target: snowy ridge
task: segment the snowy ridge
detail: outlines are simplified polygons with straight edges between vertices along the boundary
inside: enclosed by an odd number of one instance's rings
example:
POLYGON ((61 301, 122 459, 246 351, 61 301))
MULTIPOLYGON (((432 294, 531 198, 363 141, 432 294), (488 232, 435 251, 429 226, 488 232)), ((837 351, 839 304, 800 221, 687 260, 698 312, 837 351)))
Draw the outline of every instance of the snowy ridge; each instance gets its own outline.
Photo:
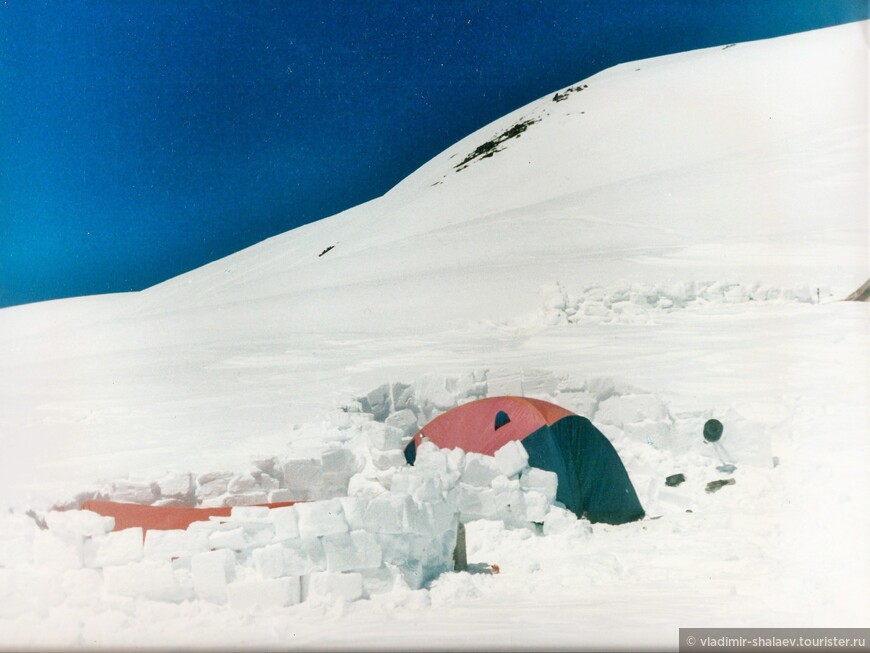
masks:
MULTIPOLYGON (((864 205, 861 136, 866 128, 866 102, 851 84, 866 72, 862 26, 855 24, 725 49, 717 48, 616 66, 585 81, 583 90, 558 103, 549 95, 477 131, 429 162, 384 197, 278 237, 159 286, 147 294, 192 304, 284 297, 341 286, 406 279, 414 289, 389 298, 389 306, 412 300, 413 294, 434 289, 423 279, 470 267, 488 269, 510 259, 526 276, 539 277, 541 258, 552 259, 554 252, 576 252, 581 259, 604 249, 609 255, 691 252, 684 248, 717 244, 707 258, 723 257, 732 276, 753 262, 747 255, 735 260, 728 250, 759 238, 796 239, 791 248, 812 245, 799 261, 768 262, 765 274, 739 280, 787 284, 811 267, 814 285, 827 284, 846 294, 866 279, 866 227, 853 208, 864 205), (460 174, 456 162, 529 120, 528 129, 499 145, 500 151, 490 158, 477 158, 460 174), (840 247, 837 277, 824 270, 834 263, 817 244, 819 239, 835 238, 840 247), (835 173, 831 184, 812 183, 835 173)), ((583 261, 556 260, 559 271, 590 274, 583 261)), ((503 300, 495 278, 490 278, 485 292, 503 300)), ((442 312, 450 303, 434 301, 442 312)))

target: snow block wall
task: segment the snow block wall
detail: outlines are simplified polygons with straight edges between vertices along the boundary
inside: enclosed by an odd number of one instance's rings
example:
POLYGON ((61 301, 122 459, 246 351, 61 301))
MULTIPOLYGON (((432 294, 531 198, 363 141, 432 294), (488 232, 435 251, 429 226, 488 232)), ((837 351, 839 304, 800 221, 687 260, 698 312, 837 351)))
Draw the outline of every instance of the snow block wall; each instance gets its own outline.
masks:
POLYGON ((759 282, 749 284, 736 282, 710 281, 692 281, 672 284, 623 283, 612 286, 587 285, 574 295, 558 282, 542 288, 543 301, 540 315, 534 321, 550 326, 574 324, 653 324, 657 316, 679 310, 696 310, 706 306, 755 302, 815 303, 835 300, 829 287, 812 288, 808 287, 782 288, 763 284, 759 282))
POLYGON ((373 419, 395 428, 407 439, 414 435, 422 426, 435 417, 459 405, 489 396, 510 395, 547 397, 553 395, 562 380, 551 372, 542 370, 501 370, 478 369, 452 375, 438 374, 426 374, 409 383, 403 382, 386 383, 359 397, 344 407, 345 412, 371 415, 373 419))
MULTIPOLYGON (((538 398, 555 403, 591 420, 612 440, 630 439, 665 449, 680 449, 680 424, 661 398, 617 379, 598 377, 576 379, 543 370, 477 370, 459 375, 428 375, 409 384, 401 383, 384 384, 345 408, 349 411, 366 413, 393 429, 394 436, 406 442, 424 425, 433 418, 459 405, 490 396, 514 395, 538 398)), ((687 416, 692 418, 691 426, 707 412, 698 411, 687 416)))
MULTIPOLYGON (((773 466, 772 442, 783 425, 779 422, 762 423, 752 411, 730 406, 720 411, 708 406, 674 405, 661 396, 618 378, 595 376, 560 375, 542 369, 480 369, 452 375, 429 374, 411 382, 386 383, 345 406, 348 416, 372 419, 371 429, 381 425, 394 438, 405 442, 431 419, 456 406, 488 396, 517 395, 546 400, 586 417, 611 441, 628 472, 642 505, 651 515, 691 507, 671 498, 691 492, 690 483, 681 489, 663 486, 665 476, 699 465, 738 464, 766 468, 773 466), (713 416, 725 423, 724 447, 710 447, 702 437, 704 423, 713 416)), ((498 507, 516 488, 513 483, 493 482, 499 472, 496 460, 482 462, 474 452, 465 455, 463 476, 454 490, 463 519, 470 521, 478 518, 512 520, 498 507), (469 492, 468 486, 487 489, 482 492, 469 492)), ((525 493, 524 516, 530 521, 539 521, 548 504, 538 495, 525 493)), ((395 464, 395 452, 373 459, 376 465, 395 464)), ((521 486, 530 487, 520 475, 521 486)))
POLYGON ((349 480, 358 469, 360 463, 355 453, 345 446, 333 445, 317 453, 299 452, 252 461, 248 469, 213 471, 197 474, 190 472, 178 472, 165 475, 157 480, 119 479, 106 482, 101 486, 81 495, 80 499, 95 498, 146 505, 185 507, 212 507, 243 506, 290 501, 311 501, 346 495, 349 480))
POLYGON ((455 407, 481 398, 508 395, 524 396, 550 401, 590 420, 611 440, 633 478, 632 458, 642 459, 649 456, 649 448, 673 454, 693 453, 710 458, 718 456, 701 438, 704 421, 716 416, 726 423, 727 437, 736 461, 764 466, 770 465, 769 445, 771 432, 731 408, 720 413, 708 406, 673 407, 664 397, 617 378, 599 376, 559 375, 543 369, 479 369, 452 375, 429 374, 410 382, 386 383, 346 405, 343 410, 350 415, 361 415, 385 426, 387 431, 370 437, 400 439, 405 443, 430 420, 455 407))
MULTIPOLYGON (((302 502, 287 507, 233 506, 230 515, 192 523, 186 530, 114 530, 114 519, 84 510, 51 511, 44 515, 44 526, 28 516, 8 514, 0 517, 0 614, 14 613, 41 591, 53 593, 59 603, 82 584, 113 598, 170 602, 204 601, 241 610, 283 607, 306 601, 350 601, 400 588, 415 590, 452 568, 459 523, 480 519, 500 520, 511 526, 563 530, 578 519, 555 503, 556 474, 527 467, 528 456, 520 443, 510 443, 493 457, 439 449, 429 442, 419 448, 415 466, 408 466, 403 457, 401 437, 378 438, 377 446, 354 451, 349 448, 332 448, 317 458, 289 461, 283 470, 320 468, 322 474, 348 477, 346 496, 302 502), (51 590, 49 576, 62 579, 51 590)), ((245 495, 260 491, 218 473, 192 480, 156 483, 150 499, 176 488, 190 500, 200 485, 235 483, 245 495)), ((145 499, 144 485, 126 496, 145 499)), ((371 431, 391 434, 390 428, 371 431)))
MULTIPOLYGON (((81 510, 56 510, 42 515, 0 514, 0 617, 97 594, 110 600, 203 601, 242 610, 288 606, 307 601, 349 601, 395 590, 418 590, 454 566, 453 557, 459 524, 487 519, 549 535, 587 532, 590 526, 556 502, 557 479, 554 473, 528 467, 528 455, 520 442, 510 442, 492 456, 421 444, 413 467, 406 464, 403 449, 422 423, 459 404, 492 395, 517 394, 549 400, 593 420, 614 445, 627 468, 644 506, 658 514, 695 507, 698 479, 692 478, 677 489, 663 485, 664 476, 697 464, 697 455, 716 456, 699 435, 704 421, 713 415, 712 409, 676 410, 660 397, 617 379, 601 377, 575 378, 540 370, 478 370, 455 375, 430 374, 413 382, 386 383, 337 412, 287 454, 253 460, 245 469, 230 471, 168 473, 153 480, 121 479, 110 481, 64 505, 75 509, 88 497, 160 506, 232 506, 231 516, 191 524, 186 530, 150 531, 134 528, 113 532, 114 520, 81 510), (271 509, 255 504, 296 500, 297 505, 271 509)), ((722 416, 734 461, 744 462, 761 439, 751 420, 733 411, 722 416)), ((761 446, 758 461, 771 460, 761 446)))

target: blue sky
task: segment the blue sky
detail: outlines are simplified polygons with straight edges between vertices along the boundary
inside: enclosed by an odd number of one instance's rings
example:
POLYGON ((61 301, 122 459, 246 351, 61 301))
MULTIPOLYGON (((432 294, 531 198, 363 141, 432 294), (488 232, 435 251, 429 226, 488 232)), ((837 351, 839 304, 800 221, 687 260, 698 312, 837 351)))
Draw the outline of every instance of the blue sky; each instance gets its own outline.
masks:
POLYGON ((126 2, 70 0, 4 0, 0 6, 0 307, 69 296, 142 289, 267 238, 380 195, 446 147, 494 119, 534 99, 623 61, 733 42, 776 36, 867 18, 867 0, 732 0, 464 1, 394 2, 131 0, 126 2))

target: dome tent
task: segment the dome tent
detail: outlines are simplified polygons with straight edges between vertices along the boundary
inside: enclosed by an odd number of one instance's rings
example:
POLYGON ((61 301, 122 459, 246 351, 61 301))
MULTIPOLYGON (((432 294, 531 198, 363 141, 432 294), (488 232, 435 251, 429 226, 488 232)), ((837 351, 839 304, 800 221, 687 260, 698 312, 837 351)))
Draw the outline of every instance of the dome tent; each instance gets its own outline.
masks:
POLYGON ((587 517, 590 521, 619 524, 641 519, 644 512, 624 465, 609 440, 587 419, 546 401, 512 396, 503 396, 477 400, 457 407, 433 419, 416 434, 405 450, 406 459, 412 465, 416 457, 416 449, 424 436, 441 448, 459 448, 465 451, 492 455, 509 441, 521 441, 529 455, 529 465, 556 473, 558 478, 557 500, 578 515, 587 517))

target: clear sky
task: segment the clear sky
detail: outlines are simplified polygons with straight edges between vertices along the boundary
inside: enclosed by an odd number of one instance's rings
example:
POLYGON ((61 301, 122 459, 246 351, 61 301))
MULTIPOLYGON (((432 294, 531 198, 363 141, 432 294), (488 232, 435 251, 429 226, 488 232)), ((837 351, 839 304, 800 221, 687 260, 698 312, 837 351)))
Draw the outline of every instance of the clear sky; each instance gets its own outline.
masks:
POLYGON ((68 296, 142 289, 272 236, 379 196, 439 152, 477 128, 526 103, 623 61, 733 42, 770 37, 868 18, 868 0, 494 0, 490 1, 164 0, 0 0, 0 307, 68 296))

